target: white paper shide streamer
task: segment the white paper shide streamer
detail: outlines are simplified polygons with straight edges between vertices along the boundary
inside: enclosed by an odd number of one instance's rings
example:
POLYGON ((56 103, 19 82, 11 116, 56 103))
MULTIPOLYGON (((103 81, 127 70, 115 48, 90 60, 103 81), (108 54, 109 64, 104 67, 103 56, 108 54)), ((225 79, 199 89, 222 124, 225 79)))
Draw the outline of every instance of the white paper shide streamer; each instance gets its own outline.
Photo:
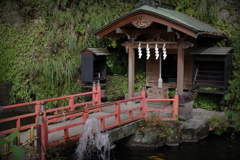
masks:
POLYGON ((142 55, 141 44, 140 42, 138 46, 138 51, 139 59, 140 59, 142 55))
POLYGON ((156 44, 155 47, 155 51, 156 61, 158 59, 159 55, 158 44, 156 44))
POLYGON ((163 53, 163 59, 165 60, 167 56, 166 46, 165 48, 166 45, 165 42, 162 49, 163 53))
POLYGON ((146 54, 147 57, 145 58, 149 59, 150 55, 150 51, 149 44, 146 45, 146 50, 147 56, 146 54))

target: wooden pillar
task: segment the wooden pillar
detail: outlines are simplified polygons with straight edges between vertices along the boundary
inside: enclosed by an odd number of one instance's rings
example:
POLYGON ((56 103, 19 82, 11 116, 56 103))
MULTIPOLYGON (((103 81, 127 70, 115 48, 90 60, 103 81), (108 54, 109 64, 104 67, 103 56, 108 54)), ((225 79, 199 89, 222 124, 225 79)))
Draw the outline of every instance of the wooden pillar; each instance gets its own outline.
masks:
POLYGON ((129 47, 128 60, 128 98, 130 98, 134 97, 134 86, 135 70, 135 57, 134 48, 133 50, 132 46, 129 47))
POLYGON ((183 46, 183 42, 181 41, 178 46, 178 57, 177 72, 177 88, 179 93, 183 93, 184 76, 184 53, 183 46))

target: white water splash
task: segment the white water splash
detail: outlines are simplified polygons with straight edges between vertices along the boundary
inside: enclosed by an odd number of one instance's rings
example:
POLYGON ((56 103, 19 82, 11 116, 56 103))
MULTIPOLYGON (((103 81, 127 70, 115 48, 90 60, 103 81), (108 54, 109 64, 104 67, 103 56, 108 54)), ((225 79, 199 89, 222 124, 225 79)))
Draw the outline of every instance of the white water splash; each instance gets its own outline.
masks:
POLYGON ((109 143, 108 133, 101 133, 99 129, 98 122, 99 121, 95 118, 90 118, 92 119, 87 119, 86 123, 85 123, 83 132, 82 136, 79 140, 79 142, 78 146, 76 150, 77 159, 80 160, 86 159, 90 159, 94 158, 97 159, 97 158, 105 160, 110 160, 110 152, 115 146, 109 143), (97 151, 97 155, 98 157, 92 157, 96 155, 92 154, 97 151))

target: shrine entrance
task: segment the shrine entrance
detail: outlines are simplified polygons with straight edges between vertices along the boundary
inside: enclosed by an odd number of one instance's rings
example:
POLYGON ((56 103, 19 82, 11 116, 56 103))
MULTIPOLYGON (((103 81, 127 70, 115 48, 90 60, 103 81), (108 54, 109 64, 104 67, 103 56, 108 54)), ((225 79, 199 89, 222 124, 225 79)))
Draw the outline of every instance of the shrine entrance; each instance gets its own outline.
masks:
POLYGON ((175 7, 165 3, 159 2, 159 4, 150 3, 147 1, 140 1, 136 9, 129 13, 115 20, 98 30, 95 34, 98 38, 105 37, 121 38, 127 40, 122 44, 125 48, 128 58, 128 98, 134 97, 135 58, 146 58, 146 79, 147 81, 146 86, 160 88, 177 88, 180 94, 185 89, 192 90, 192 55, 188 54, 196 47, 198 47, 198 43, 197 39, 200 37, 208 38, 209 37, 226 37, 223 33, 208 24, 182 13, 175 11, 175 7))

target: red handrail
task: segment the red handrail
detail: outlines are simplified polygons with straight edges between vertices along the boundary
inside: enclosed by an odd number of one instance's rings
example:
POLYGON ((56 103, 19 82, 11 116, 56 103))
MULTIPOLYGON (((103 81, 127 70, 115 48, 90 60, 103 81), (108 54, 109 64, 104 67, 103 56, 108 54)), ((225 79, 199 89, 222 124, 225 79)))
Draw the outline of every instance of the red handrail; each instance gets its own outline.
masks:
POLYGON ((158 111, 158 118, 161 118, 161 111, 172 111, 172 118, 162 118, 162 120, 176 120, 178 113, 178 95, 176 94, 173 99, 147 99, 145 90, 142 91, 140 96, 132 98, 109 103, 105 104, 101 104, 101 88, 99 82, 97 86, 93 85, 91 92, 82 93, 68 96, 66 96, 27 103, 20 104, 8 106, 4 106, 3 109, 7 109, 29 105, 35 105, 35 112, 30 114, 22 115, 15 117, 0 120, 0 123, 6 122, 12 120, 16 120, 16 126, 18 127, 5 131, 1 131, 0 135, 8 134, 18 129, 23 130, 31 127, 32 126, 40 125, 41 131, 41 159, 45 159, 46 146, 53 145, 53 146, 61 144, 63 141, 54 142, 48 143, 48 134, 56 132, 63 130, 64 135, 62 136, 65 141, 73 140, 77 139, 81 137, 81 133, 77 135, 70 137, 69 134, 69 130, 70 128, 85 124, 86 120, 89 118, 89 114, 93 112, 100 112, 103 107, 112 106, 115 108, 115 111, 106 115, 96 117, 100 122, 100 130, 106 130, 131 122, 143 118, 148 119, 147 113, 153 111, 158 111), (46 102, 58 100, 62 99, 69 99, 69 105, 61 107, 47 110, 42 109, 44 107, 42 102, 46 102), (82 117, 81 121, 52 129, 48 129, 49 124, 62 120, 63 116, 66 120, 75 117, 82 117), (172 109, 149 109, 147 106, 147 102, 155 102, 158 101, 172 101, 172 109), (27 126, 21 126, 19 119, 31 116, 36 116, 39 120, 39 121, 27 126), (120 105, 121 103, 125 103, 129 101, 133 101, 136 100, 140 100, 140 105, 129 109, 121 110, 120 105), (92 101, 74 104, 74 97, 84 96, 85 95, 92 95, 92 101), (110 117, 114 117, 114 123, 106 125, 105 120, 110 117), (69 109, 69 112, 58 114, 58 110, 59 111, 64 109, 69 109), (139 110, 139 114, 135 118, 133 112, 139 110), (76 106, 84 106, 83 109, 75 110, 76 106), (121 119, 122 114, 128 115, 126 119, 121 119), (54 112, 54 115, 46 115, 50 112, 54 112), (92 104, 92 107, 88 107, 88 104, 92 104))
POLYGON ((0 135, 10 134, 12 132, 16 130, 23 130, 31 128, 31 126, 36 126, 36 124, 38 120, 39 115, 38 114, 41 110, 41 106, 40 104, 44 102, 57 101, 55 100, 69 99, 69 103, 68 106, 61 107, 57 108, 51 109, 44 111, 44 118, 47 118, 46 113, 49 113, 54 112, 55 114, 59 112, 58 111, 66 109, 69 109, 69 111, 74 111, 75 107, 80 106, 84 106, 86 109, 87 105, 88 104, 92 104, 93 106, 100 103, 99 100, 99 98, 93 98, 92 101, 80 103, 74 103, 74 98, 77 97, 88 95, 92 95, 92 97, 101 97, 99 96, 95 96, 101 94, 101 90, 97 90, 97 86, 93 86, 95 87, 92 87, 92 91, 90 92, 83 93, 66 96, 42 100, 25 103, 20 104, 16 104, 2 107, 2 110, 17 108, 31 105, 35 105, 33 113, 26 114, 0 120, 0 123, 8 122, 13 120, 16 121, 16 127, 8 130, 2 131, 1 130, 0 135), (22 126, 20 122, 21 120, 22 119, 28 117, 32 117, 35 116, 35 121, 30 125, 22 126))

